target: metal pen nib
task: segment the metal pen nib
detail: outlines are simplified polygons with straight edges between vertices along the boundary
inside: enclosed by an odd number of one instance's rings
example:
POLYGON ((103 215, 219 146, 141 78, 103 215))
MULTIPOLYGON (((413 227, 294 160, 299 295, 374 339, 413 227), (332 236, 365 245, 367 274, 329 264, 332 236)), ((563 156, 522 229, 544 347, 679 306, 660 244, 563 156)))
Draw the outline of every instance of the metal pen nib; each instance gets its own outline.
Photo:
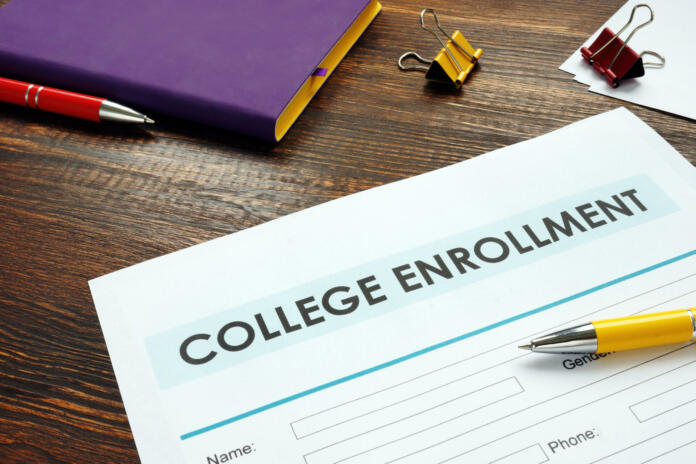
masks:
POLYGON ((533 352, 552 353, 596 353, 598 345, 597 337, 595 328, 592 323, 588 323, 564 329, 545 335, 535 339, 531 340, 529 344, 519 346, 520 349, 529 350, 533 352))
POLYGON ((125 123, 142 123, 153 124, 155 121, 143 114, 128 107, 108 100, 104 100, 99 109, 99 117, 101 121, 111 121, 125 123))

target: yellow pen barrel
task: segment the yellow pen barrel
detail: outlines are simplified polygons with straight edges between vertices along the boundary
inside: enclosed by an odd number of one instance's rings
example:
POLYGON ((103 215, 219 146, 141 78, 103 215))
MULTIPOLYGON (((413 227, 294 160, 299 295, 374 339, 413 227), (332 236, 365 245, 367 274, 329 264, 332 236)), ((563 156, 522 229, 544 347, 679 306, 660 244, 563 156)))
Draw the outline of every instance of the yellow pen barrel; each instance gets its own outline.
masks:
POLYGON ((619 318, 592 322, 595 328, 598 343, 597 352, 601 353, 670 344, 687 342, 693 339, 696 330, 695 326, 696 308, 692 308, 688 310, 677 310, 652 314, 619 318))

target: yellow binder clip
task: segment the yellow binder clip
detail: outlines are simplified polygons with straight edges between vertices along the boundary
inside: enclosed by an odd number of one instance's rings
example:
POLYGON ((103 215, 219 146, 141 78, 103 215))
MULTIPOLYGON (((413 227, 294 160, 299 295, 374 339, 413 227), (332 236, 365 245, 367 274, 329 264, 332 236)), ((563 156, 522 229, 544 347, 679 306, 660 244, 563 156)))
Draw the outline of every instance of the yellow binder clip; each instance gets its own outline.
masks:
POLYGON ((451 35, 446 32, 441 25, 437 14, 433 9, 427 8, 420 11, 421 27, 434 35, 443 47, 432 62, 423 58, 417 53, 413 51, 406 52, 399 58, 398 63, 399 68, 404 71, 422 71, 426 73, 425 77, 435 81, 449 83, 459 89, 483 53, 482 48, 474 49, 458 29, 451 35), (448 40, 444 41, 435 29, 427 27, 425 23, 425 13, 431 13, 439 30, 448 40), (403 62, 410 58, 430 66, 413 65, 407 66, 403 62))

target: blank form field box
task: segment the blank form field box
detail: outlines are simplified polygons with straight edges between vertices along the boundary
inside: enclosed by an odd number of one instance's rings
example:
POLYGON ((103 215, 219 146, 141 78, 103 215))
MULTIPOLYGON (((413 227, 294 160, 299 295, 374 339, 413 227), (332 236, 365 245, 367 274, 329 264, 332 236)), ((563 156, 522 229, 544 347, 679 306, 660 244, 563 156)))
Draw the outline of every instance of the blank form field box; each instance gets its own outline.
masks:
POLYGON ((696 379, 688 382, 629 406, 630 409, 639 422, 644 422, 679 408, 680 407, 696 401, 696 379))
POLYGON ((550 460, 539 443, 533 445, 506 455, 490 462, 490 464, 541 464, 549 461, 550 460))
POLYGON ((368 396, 351 401, 298 420, 291 424, 293 431, 298 439, 329 430, 340 433, 344 437, 354 436, 385 427, 439 408, 453 408, 457 410, 471 411, 500 401, 525 391, 515 377, 510 377, 474 390, 465 388, 462 381, 451 382, 445 385, 432 385, 427 389, 414 392, 402 399, 386 396, 368 396))

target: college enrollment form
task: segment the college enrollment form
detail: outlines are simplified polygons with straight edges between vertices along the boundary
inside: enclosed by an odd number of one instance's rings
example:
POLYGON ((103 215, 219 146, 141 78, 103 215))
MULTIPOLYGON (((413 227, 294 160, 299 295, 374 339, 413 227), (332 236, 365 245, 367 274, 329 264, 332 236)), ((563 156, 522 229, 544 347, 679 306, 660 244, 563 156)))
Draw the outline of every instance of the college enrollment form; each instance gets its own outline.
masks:
POLYGON ((518 345, 556 328, 599 319, 696 306, 696 170, 659 135, 625 108, 589 118, 548 134, 435 171, 333 201, 92 280, 90 286, 142 463, 212 464, 445 463, 659 463, 691 461, 696 453, 696 345, 679 345, 596 355, 542 355, 519 350, 518 345))

